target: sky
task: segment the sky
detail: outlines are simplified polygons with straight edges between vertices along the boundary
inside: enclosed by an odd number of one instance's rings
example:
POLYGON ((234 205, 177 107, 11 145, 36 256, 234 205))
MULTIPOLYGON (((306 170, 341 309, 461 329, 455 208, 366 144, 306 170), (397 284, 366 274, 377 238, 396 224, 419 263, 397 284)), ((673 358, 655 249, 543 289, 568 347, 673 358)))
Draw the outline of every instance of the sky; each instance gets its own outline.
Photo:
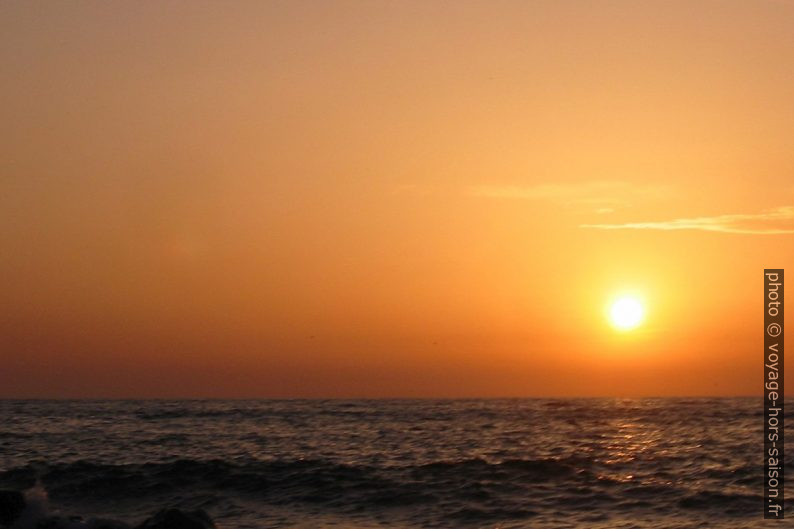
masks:
POLYGON ((794 1, 465 1, 195 2, 2 2, 0 11, 0 397, 413 397, 762 395, 763 269, 794 266, 794 1), (646 318, 635 330, 619 331, 605 317, 610 302, 627 293, 642 301, 646 318))

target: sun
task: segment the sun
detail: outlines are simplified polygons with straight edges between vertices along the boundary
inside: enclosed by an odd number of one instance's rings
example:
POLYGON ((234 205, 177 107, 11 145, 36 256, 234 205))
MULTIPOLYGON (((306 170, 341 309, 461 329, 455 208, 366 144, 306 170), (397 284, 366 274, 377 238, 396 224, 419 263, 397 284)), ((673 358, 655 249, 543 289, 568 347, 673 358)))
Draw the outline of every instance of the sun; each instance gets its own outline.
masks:
POLYGON ((610 323, 617 329, 623 331, 632 330, 641 324, 645 316, 645 310, 643 304, 638 298, 630 296, 624 296, 615 300, 609 307, 608 315, 610 323))

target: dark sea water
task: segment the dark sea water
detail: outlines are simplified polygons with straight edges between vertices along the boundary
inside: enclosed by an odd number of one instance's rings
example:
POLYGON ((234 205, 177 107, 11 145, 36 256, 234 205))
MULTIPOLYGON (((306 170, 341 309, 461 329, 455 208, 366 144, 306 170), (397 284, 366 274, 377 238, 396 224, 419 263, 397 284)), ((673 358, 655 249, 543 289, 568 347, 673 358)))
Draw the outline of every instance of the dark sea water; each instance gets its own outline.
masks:
POLYGON ((784 527, 762 522, 762 407, 759 399, 388 400, 124 401, 0 401, 0 488, 44 487, 52 509, 62 513, 109 517, 135 523, 163 507, 206 510, 222 528, 410 528, 659 527, 784 527))

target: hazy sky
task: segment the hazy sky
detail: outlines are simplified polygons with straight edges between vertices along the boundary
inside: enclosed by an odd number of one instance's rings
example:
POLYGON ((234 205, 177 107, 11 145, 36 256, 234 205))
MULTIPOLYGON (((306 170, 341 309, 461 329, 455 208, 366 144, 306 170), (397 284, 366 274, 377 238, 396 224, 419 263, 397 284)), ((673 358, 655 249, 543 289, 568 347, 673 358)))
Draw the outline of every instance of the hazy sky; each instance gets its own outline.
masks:
POLYGON ((719 1, 289 2, 2 2, 0 10, 0 397, 195 396, 232 397, 666 395, 755 395, 761 392, 763 268, 794 267, 794 3, 786 1, 719 1), (634 292, 645 301, 647 321, 632 332, 616 332, 603 316, 607 302, 622 292, 634 292))

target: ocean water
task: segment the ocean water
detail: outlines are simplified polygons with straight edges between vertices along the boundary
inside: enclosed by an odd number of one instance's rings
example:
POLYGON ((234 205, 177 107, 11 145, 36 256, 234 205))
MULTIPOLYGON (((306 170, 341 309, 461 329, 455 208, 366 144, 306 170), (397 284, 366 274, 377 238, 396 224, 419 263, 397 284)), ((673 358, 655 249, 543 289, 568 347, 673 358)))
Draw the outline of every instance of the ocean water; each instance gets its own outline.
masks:
POLYGON ((222 528, 467 528, 768 527, 762 519, 763 487, 762 402, 758 399, 637 399, 374 400, 0 401, 0 488, 44 487, 53 512, 108 517, 136 523, 160 508, 205 509, 222 528))

